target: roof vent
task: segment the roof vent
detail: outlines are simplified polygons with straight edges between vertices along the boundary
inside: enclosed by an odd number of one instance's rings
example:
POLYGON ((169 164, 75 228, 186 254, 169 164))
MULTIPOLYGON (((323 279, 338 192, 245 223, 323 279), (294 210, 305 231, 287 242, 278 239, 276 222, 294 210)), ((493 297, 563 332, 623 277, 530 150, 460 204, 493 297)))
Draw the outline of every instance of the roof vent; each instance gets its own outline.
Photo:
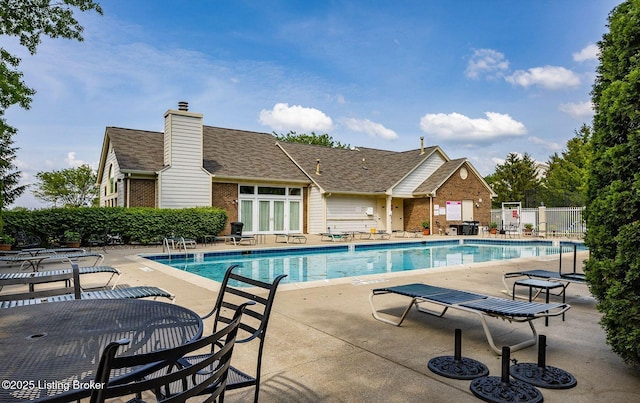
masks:
POLYGON ((320 159, 317 159, 316 162, 316 175, 321 175, 320 163, 320 159))
POLYGON ((183 111, 188 111, 188 102, 184 101, 179 101, 178 104, 178 110, 183 111))
POLYGON ((425 154, 424 145, 424 138, 422 135, 420 138, 420 155, 424 155, 425 154))

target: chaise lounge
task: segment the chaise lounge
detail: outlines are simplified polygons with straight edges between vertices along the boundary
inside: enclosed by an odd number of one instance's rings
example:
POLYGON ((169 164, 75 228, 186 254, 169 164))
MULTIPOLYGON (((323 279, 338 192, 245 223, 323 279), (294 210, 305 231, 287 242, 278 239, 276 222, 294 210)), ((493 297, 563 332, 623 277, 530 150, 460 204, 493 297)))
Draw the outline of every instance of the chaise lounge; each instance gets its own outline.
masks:
POLYGON ((561 315, 569 309, 570 305, 563 303, 544 303, 528 302, 494 297, 452 289, 419 283, 373 289, 369 298, 374 318, 380 321, 394 325, 400 326, 414 304, 418 311, 439 317, 441 317, 451 308, 475 314, 479 317, 488 342, 491 348, 499 356, 503 351, 495 345, 493 337, 486 321, 486 317, 494 317, 513 322, 527 322, 531 328, 532 334, 531 338, 510 346, 511 351, 515 351, 537 344, 537 332, 533 323, 535 319, 561 315), (379 311, 374 304, 374 297, 385 294, 394 294, 411 298, 410 302, 400 317, 393 320, 381 316, 379 311), (430 303, 444 308, 440 311, 431 310, 421 307, 422 303, 430 303))
POLYGON ((23 279, 16 283, 16 279, 0 280, 0 288, 5 285, 16 284, 23 284, 28 286, 28 291, 9 294, 0 295, 0 308, 9 308, 44 303, 49 303, 79 299, 123 299, 152 297, 156 299, 161 296, 174 302, 175 296, 161 288, 153 286, 141 286, 125 287, 103 290, 82 291, 79 280, 80 274, 78 265, 73 263, 71 269, 53 271, 48 275, 36 275, 23 279), (58 288, 49 288, 35 291, 35 285, 64 281, 66 287, 58 288))

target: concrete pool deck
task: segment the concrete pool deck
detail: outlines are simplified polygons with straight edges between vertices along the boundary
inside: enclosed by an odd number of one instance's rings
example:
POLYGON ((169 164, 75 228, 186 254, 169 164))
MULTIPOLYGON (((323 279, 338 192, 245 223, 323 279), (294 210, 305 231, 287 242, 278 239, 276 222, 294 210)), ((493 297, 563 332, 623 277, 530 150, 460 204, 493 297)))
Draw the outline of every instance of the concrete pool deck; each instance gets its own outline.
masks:
MULTIPOLYGON (((371 288, 420 282, 506 298, 501 279, 504 272, 531 269, 558 270, 557 257, 532 258, 378 275, 321 282, 283 285, 278 291, 266 339, 260 397, 260 402, 472 402, 479 401, 469 390, 470 382, 445 378, 432 373, 426 363, 433 357, 453 354, 454 329, 462 328, 462 355, 482 362, 488 366, 492 376, 500 376, 501 359, 491 351, 479 321, 474 315, 451 309, 442 319, 412 311, 400 328, 373 320, 368 300, 371 288)), ((566 370, 576 377, 578 383, 575 388, 564 390, 540 389, 546 402, 624 402, 640 400, 640 372, 626 365, 606 344, 604 331, 599 324, 600 315, 586 285, 572 284, 567 288, 567 302, 572 306, 563 322, 560 317, 551 318, 548 328, 541 319, 535 321, 538 332, 547 336, 547 364, 566 370)), ((123 271, 119 285, 158 285, 177 295, 176 303, 188 307, 201 314, 207 313, 213 305, 218 288, 216 282, 139 258, 138 254, 161 253, 162 247, 108 249, 104 262, 123 271)), ((527 324, 512 324, 496 319, 488 319, 497 343, 529 336, 530 330, 527 324)), ((270 247, 293 245, 271 242, 274 236, 268 236, 267 243, 255 246, 197 246, 197 251, 270 247)), ((226 392, 228 402, 252 401, 253 388, 226 392)), ((511 358, 521 362, 537 362, 537 347, 531 347, 514 353, 511 358)), ((389 297, 385 301, 389 313, 399 314, 409 300, 389 297)), ((233 359, 235 367, 244 368, 251 360, 251 354, 237 347, 233 359)), ((328 245, 316 235, 307 235, 309 245, 328 245)), ((563 267, 570 268, 573 263, 573 254, 563 254, 563 267)), ((578 264, 587 257, 587 252, 578 252, 578 264)), ((452 238, 431 236, 430 240, 452 238)), ((390 242, 408 240, 392 237, 390 242)))

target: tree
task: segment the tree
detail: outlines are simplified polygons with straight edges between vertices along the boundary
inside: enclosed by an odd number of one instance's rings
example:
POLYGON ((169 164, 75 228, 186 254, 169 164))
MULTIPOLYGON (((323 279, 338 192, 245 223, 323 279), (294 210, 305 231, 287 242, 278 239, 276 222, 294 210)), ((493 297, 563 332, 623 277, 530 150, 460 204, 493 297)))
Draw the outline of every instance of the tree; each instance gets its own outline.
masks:
POLYGON ((35 184, 36 189, 31 192, 38 198, 59 207, 79 207, 92 205, 93 200, 98 196, 99 190, 97 183, 97 174, 90 166, 85 164, 75 168, 69 168, 57 171, 47 172, 38 172, 36 176, 39 182, 35 184))
MULTIPOLYGON (((41 36, 45 35, 54 38, 62 37, 69 39, 84 40, 81 35, 83 28, 73 16, 74 7, 83 12, 93 10, 102 15, 102 8, 92 0, 61 0, 55 1, 41 0, 37 1, 29 0, 0 0, 0 35, 4 35, 18 37, 20 45, 24 46, 32 55, 36 53, 37 47, 41 42, 41 36)), ((22 81, 22 73, 18 70, 20 59, 12 55, 0 46, 0 120, 4 116, 4 112, 11 105, 18 104, 25 109, 29 109, 32 95, 36 93, 22 81)))
MULTIPOLYGON (((21 176, 20 172, 16 170, 16 166, 13 163, 16 153, 17 148, 13 147, 13 142, 12 138, 13 130, 5 125, 3 120, 0 118, 0 213, 4 207, 12 203, 23 193, 27 186, 25 185, 18 185, 21 176)), ((0 234, 2 233, 3 223, 0 215, 0 234)))
MULTIPOLYGON (((46 0, 0 0, 0 35, 18 37, 21 45, 27 48, 31 55, 35 54, 43 34, 54 39, 60 37, 82 41, 81 33, 83 29, 73 15, 74 7, 83 12, 93 10, 102 15, 102 8, 92 0, 61 0, 53 2, 46 0)), ((9 125, 4 117, 7 109, 11 106, 16 104, 25 109, 30 109, 31 97, 36 93, 22 81, 23 74, 18 70, 20 59, 0 46, 0 178, 3 184, 0 194, 0 212, 4 206, 11 203, 22 194, 26 187, 18 185, 20 172, 15 170, 14 160, 17 149, 12 147, 12 137, 18 132, 15 128, 9 125)), ((0 231, 3 224, 0 218, 0 231)))
POLYGON ((585 124, 579 130, 575 132, 575 136, 567 142, 567 150, 563 151, 561 155, 554 153, 547 162, 548 166, 543 182, 545 189, 545 195, 544 200, 546 205, 551 207, 570 206, 584 206, 585 202, 586 194, 587 173, 590 160, 590 148, 589 143, 591 136, 591 128, 585 124))
POLYGON ((348 148, 351 147, 347 144, 343 144, 338 141, 336 141, 328 134, 317 135, 314 131, 309 135, 303 133, 298 135, 295 131, 291 131, 286 134, 279 134, 275 132, 272 133, 278 141, 294 143, 310 144, 323 146, 335 148, 348 148))
POLYGON ((535 161, 526 153, 521 157, 515 153, 510 153, 503 164, 498 164, 494 173, 484 178, 498 196, 492 202, 493 208, 500 208, 502 202, 525 201, 529 195, 538 193, 541 189, 541 183, 535 161))
POLYGON ((601 322, 607 334, 607 341, 615 352, 631 365, 640 366, 640 254, 640 140, 640 46, 640 0, 628 0, 615 7, 609 15, 607 32, 598 44, 600 52, 597 73, 591 95, 595 110, 593 122, 592 157, 589 172, 585 215, 588 228, 585 241, 590 251, 590 256, 586 264, 586 273, 590 288, 597 301, 597 308, 603 315, 601 322))

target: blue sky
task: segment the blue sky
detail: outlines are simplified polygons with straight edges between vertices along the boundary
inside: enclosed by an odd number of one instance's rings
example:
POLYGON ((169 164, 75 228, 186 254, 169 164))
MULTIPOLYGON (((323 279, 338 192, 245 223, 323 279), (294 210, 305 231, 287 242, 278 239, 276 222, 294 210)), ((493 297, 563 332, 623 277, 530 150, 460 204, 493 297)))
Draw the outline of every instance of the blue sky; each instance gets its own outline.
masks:
MULTIPOLYGON (((45 38, 33 57, 19 47, 14 38, 0 37, 3 47, 21 56, 25 82, 37 91, 30 111, 11 106, 6 115, 8 122, 19 130, 14 142, 20 148, 15 162, 23 173, 23 183, 33 183, 36 172, 61 169, 87 163, 97 169, 106 125, 162 132, 164 111, 177 108, 178 101, 189 101, 189 110, 203 114, 205 125, 264 132, 329 133, 334 139, 350 145, 402 151, 419 148, 422 135, 426 145, 439 145, 450 158, 467 157, 484 177, 511 152, 526 153, 543 163, 555 152, 561 152, 580 126, 591 123, 590 93, 597 65, 596 44, 606 31, 607 15, 620 1, 599 0, 439 1, 224 1, 111 0, 101 2, 105 15, 79 14, 84 30, 85 42, 45 38)), ((46 207, 27 191, 13 206, 46 207)))

